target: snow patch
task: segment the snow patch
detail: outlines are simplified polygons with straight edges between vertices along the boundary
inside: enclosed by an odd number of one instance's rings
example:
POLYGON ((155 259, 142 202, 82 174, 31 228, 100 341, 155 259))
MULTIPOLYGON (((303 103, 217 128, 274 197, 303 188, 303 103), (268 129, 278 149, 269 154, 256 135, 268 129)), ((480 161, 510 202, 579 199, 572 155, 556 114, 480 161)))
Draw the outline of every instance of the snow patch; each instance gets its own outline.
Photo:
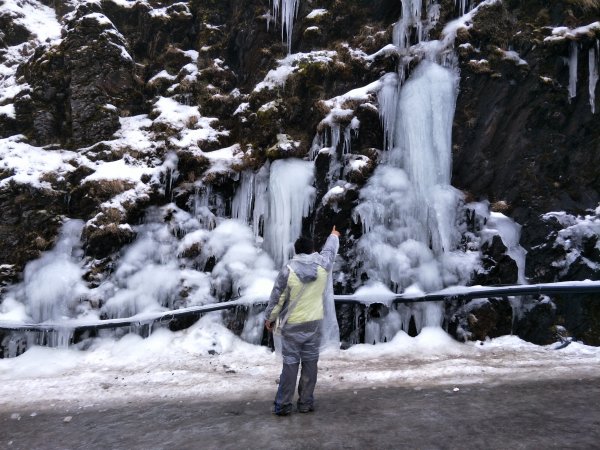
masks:
POLYGON ((310 64, 330 64, 338 53, 335 51, 314 51, 309 53, 299 53, 287 55, 284 59, 278 60, 278 67, 269 71, 264 80, 257 85, 254 89, 255 93, 266 89, 272 90, 284 86, 289 76, 298 71, 302 70, 303 65, 310 64))

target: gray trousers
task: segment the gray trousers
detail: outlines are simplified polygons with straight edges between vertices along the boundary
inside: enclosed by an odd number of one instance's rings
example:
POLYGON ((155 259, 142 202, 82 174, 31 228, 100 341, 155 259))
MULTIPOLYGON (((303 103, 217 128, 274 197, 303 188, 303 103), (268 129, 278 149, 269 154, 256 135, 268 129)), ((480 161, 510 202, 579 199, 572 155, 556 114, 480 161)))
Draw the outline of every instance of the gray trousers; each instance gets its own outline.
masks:
POLYGON ((319 351, 321 338, 321 321, 314 321, 301 324, 286 324, 282 331, 282 346, 283 366, 280 378, 279 387, 275 399, 276 408, 292 406, 298 371, 301 365, 300 380, 298 384, 298 405, 313 406, 314 402, 314 391, 317 379, 319 351))

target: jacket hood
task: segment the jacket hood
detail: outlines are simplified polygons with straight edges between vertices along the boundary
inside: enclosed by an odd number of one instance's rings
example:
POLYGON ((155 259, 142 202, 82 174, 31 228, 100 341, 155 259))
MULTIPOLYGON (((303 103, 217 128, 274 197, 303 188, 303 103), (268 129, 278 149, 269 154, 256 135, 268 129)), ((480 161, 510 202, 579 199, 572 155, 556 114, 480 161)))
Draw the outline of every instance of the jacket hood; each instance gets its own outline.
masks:
POLYGON ((304 283, 316 280, 318 274, 317 270, 319 265, 320 256, 317 252, 310 254, 297 254, 289 263, 289 265, 296 274, 300 280, 300 281, 304 283))

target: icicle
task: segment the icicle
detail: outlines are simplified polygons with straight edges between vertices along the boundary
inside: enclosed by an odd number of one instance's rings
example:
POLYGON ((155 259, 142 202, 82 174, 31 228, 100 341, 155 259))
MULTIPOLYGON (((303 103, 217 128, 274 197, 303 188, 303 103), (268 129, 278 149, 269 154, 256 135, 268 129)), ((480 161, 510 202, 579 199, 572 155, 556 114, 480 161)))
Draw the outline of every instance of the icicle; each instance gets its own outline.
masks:
POLYGON ((436 64, 424 61, 416 70, 401 92, 398 115, 399 119, 397 134, 398 146, 389 154, 390 162, 405 169, 415 190, 418 205, 414 217, 428 229, 432 240, 431 245, 435 254, 453 249, 455 242, 455 209, 458 201, 456 192, 450 185, 452 156, 451 151, 451 136, 457 89, 457 81, 455 73, 436 64))
POLYGON ((416 329, 419 334, 424 327, 440 327, 443 320, 443 302, 428 302, 413 306, 413 308, 416 329))
POLYGON ((577 80, 578 70, 578 46, 576 42, 572 41, 570 46, 569 65, 569 85, 568 89, 569 101, 570 102, 572 98, 576 97, 577 80))
POLYGON ((382 79, 383 86, 378 95, 379 112, 384 132, 384 149, 391 149, 395 144, 394 139, 395 133, 399 91, 399 84, 398 75, 394 73, 387 73, 382 79))
POLYGON ((216 218, 209 208, 209 200, 212 190, 211 186, 200 185, 195 187, 195 192, 193 200, 193 208, 192 208, 194 215, 205 229, 213 229, 216 225, 216 218))
POLYGON ((316 133, 316 134, 311 145, 310 156, 311 160, 315 160, 321 150, 326 146, 325 139, 325 132, 319 132, 316 133))
POLYGON ((359 134, 360 122, 357 117, 353 117, 349 126, 346 128, 344 136, 344 149, 343 154, 347 154, 351 152, 351 140, 353 135, 356 139, 359 134))
POLYGON ((411 44, 411 35, 414 31, 416 36, 417 42, 421 42, 422 38, 422 24, 421 20, 422 8, 422 0, 404 0, 402 3, 402 14, 400 20, 395 24, 393 33, 394 43, 401 50, 407 49, 411 44))
POLYGON ((294 21, 298 12, 300 0, 273 0, 273 15, 275 18, 281 13, 282 35, 282 41, 285 37, 287 43, 288 53, 291 53, 291 44, 294 21))
POLYGON ((315 189, 312 185, 314 178, 314 163, 295 159, 276 160, 272 163, 268 189, 269 193, 269 211, 265 233, 265 248, 273 258, 278 267, 288 261, 292 253, 292 245, 296 238, 300 236, 302 229, 302 218, 309 215, 315 196, 315 189))
POLYGON ((344 129, 343 137, 342 150, 342 154, 344 155, 350 152, 351 146, 351 133, 352 131, 350 126, 349 126, 344 129))
POLYGON ((270 167, 269 162, 260 169, 255 178, 255 186, 254 203, 252 215, 253 231, 255 238, 257 238, 264 235, 264 224, 268 214, 268 207, 269 203, 268 194, 270 167))
POLYGON ((390 305, 385 305, 389 308, 389 312, 383 318, 367 319, 365 325, 365 343, 370 344, 388 342, 392 340, 397 333, 402 329, 403 321, 403 317, 401 313, 390 305))
POLYGON ((589 95, 591 110, 592 114, 595 114, 595 104, 596 100, 595 95, 596 84, 597 84, 599 78, 598 61, 600 58, 600 53, 598 50, 598 46, 599 40, 596 43, 596 48, 592 47, 589 51, 589 95))
POLYGON ((330 146, 333 152, 335 153, 340 142, 341 133, 340 130, 340 124, 336 122, 335 122, 330 125, 331 138, 331 142, 330 146))
POLYGON ((459 15, 461 16, 465 14, 468 10, 469 2, 469 0, 456 0, 456 4, 459 8, 459 15))
POLYGON ((260 345, 262 340, 264 323, 265 319, 264 308, 250 306, 246 320, 244 322, 244 327, 240 336, 243 340, 252 344, 260 345))
POLYGON ((254 201, 255 189, 255 176, 254 172, 249 170, 241 173, 240 178, 240 183, 232 202, 232 217, 243 221, 248 224, 250 223, 252 215, 252 210, 254 201))

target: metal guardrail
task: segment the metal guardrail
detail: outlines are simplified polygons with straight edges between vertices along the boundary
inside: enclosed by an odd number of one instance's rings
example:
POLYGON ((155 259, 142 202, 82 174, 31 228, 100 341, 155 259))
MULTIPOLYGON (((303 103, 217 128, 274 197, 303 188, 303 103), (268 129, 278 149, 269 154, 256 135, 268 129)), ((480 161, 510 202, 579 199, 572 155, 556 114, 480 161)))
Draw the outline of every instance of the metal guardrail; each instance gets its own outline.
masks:
MULTIPOLYGON (((383 304, 432 302, 449 300, 532 295, 583 294, 600 293, 600 281, 582 281, 528 285, 456 287, 445 289, 441 291, 420 295, 401 294, 395 295, 370 294, 334 295, 335 304, 358 304, 367 305, 379 303, 383 304)), ((137 315, 129 318, 112 319, 92 321, 74 319, 68 322, 52 323, 25 323, 6 321, 0 321, 0 331, 21 331, 58 332, 62 331, 81 332, 88 330, 94 330, 148 325, 155 323, 163 323, 189 316, 198 316, 210 312, 235 308, 265 305, 267 298, 252 301, 244 300, 236 300, 161 312, 137 315)))

